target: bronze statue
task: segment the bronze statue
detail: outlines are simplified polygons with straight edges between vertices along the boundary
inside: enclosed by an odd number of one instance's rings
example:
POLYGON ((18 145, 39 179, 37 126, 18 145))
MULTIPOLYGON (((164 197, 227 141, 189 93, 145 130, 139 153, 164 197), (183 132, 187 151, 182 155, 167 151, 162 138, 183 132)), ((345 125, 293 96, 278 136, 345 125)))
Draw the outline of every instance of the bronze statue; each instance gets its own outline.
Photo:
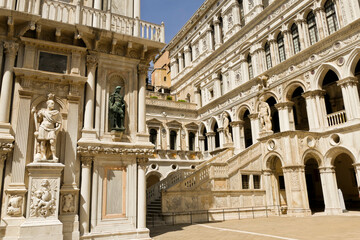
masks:
POLYGON ((117 86, 115 89, 114 93, 111 94, 109 98, 109 110, 110 128, 111 130, 120 131, 125 131, 124 123, 125 113, 125 103, 123 97, 120 93, 121 89, 121 86, 117 86))

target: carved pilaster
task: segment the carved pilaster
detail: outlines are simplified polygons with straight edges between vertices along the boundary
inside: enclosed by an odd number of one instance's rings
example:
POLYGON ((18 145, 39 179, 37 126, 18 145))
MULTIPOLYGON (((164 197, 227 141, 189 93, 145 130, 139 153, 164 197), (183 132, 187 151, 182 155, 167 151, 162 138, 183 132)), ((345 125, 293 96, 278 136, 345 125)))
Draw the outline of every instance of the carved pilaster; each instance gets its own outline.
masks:
POLYGON ((15 57, 19 48, 19 44, 12 41, 7 41, 5 42, 4 43, 5 53, 10 56, 11 56, 15 57))
POLYGON ((97 55, 91 54, 92 55, 87 55, 87 67, 91 70, 95 69, 96 68, 98 63, 98 59, 97 55))

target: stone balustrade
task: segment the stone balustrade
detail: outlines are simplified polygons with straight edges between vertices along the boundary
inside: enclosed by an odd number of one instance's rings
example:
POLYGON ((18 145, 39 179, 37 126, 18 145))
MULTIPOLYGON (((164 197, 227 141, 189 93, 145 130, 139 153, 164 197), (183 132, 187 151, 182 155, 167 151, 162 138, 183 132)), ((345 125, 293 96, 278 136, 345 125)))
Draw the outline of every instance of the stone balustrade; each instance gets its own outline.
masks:
POLYGON ((139 18, 132 18, 112 13, 109 11, 104 11, 88 7, 52 0, 26 0, 20 1, 16 4, 10 0, 0 0, 0 8, 4 8, 17 11, 35 15, 40 15, 42 18, 69 24, 74 24, 97 28, 115 32, 118 33, 132 36, 154 41, 165 43, 165 28, 163 23, 159 25, 140 20, 139 18))
POLYGON ((328 125, 329 127, 342 124, 347 122, 346 113, 345 109, 328 115, 327 116, 328 125))

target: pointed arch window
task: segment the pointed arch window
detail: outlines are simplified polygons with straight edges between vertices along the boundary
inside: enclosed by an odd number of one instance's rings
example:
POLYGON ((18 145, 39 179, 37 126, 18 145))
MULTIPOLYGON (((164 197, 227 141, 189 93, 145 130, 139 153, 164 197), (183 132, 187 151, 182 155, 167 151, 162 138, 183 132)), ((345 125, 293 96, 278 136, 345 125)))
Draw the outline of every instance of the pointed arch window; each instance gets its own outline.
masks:
POLYGON ((313 12, 310 12, 307 17, 308 33, 309 31, 310 43, 311 45, 315 44, 318 40, 318 32, 316 23, 315 16, 313 12))
POLYGON ((284 38, 282 34, 283 33, 280 33, 277 38, 278 49, 279 51, 279 56, 280 62, 282 62, 286 60, 285 47, 284 42, 284 38))
POLYGON ((266 42, 264 47, 266 60, 267 69, 270 69, 272 67, 272 63, 271 56, 270 46, 268 42, 266 42))
POLYGON ((335 9, 335 5, 333 1, 332 0, 328 0, 325 4, 325 11, 327 23, 329 31, 329 34, 331 34, 338 30, 339 27, 338 26, 337 18, 335 9))
POLYGON ((249 53, 247 59, 248 66, 249 80, 250 80, 254 77, 253 74, 253 69, 251 56, 249 53))
POLYGON ((294 49, 294 53, 296 54, 300 52, 301 50, 300 42, 299 38, 299 34, 297 25, 294 23, 291 28, 292 39, 293 41, 294 49))

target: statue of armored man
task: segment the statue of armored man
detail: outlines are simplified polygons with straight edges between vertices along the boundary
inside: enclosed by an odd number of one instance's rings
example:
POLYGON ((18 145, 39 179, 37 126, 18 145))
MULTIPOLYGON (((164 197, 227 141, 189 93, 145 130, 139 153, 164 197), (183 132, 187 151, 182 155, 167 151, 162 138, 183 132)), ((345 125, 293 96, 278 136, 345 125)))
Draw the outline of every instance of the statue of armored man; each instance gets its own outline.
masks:
POLYGON ((120 131, 122 132, 125 131, 124 123, 125 115, 125 104, 124 99, 120 92, 121 90, 121 86, 117 86, 115 89, 114 93, 111 94, 109 98, 109 110, 110 128, 111 130, 120 131))
POLYGON ((55 95, 51 93, 49 93, 47 103, 46 101, 47 108, 43 108, 36 112, 35 106, 32 110, 34 117, 36 130, 34 134, 36 142, 36 152, 34 162, 58 162, 58 158, 56 154, 56 138, 62 124, 62 119, 59 111, 54 109, 55 105, 54 99, 55 95))

